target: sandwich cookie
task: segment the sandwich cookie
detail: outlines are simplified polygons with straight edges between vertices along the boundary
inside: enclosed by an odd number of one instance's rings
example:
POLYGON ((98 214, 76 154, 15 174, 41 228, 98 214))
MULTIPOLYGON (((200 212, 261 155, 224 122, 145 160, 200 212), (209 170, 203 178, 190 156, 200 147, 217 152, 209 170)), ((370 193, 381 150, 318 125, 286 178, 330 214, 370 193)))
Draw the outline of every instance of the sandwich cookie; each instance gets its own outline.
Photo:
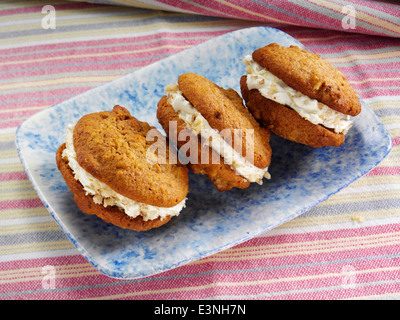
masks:
MULTIPOLYGON (((168 156, 160 161, 148 161, 147 153, 152 143, 148 141, 147 136, 150 130, 156 129, 130 115, 128 110, 120 106, 115 106, 112 111, 107 111, 89 114, 84 116, 73 126, 68 126, 66 143, 61 144, 56 154, 57 165, 71 191, 74 195, 74 199, 80 209, 87 214, 95 214, 105 221, 122 228, 143 231, 162 226, 180 213, 185 206, 186 196, 188 192, 188 171, 186 167, 176 162, 170 163, 168 156)), ((168 141, 164 139, 165 146, 168 150, 168 141)), ((161 138, 157 143, 163 143, 161 138)))
POLYGON ((345 135, 352 125, 352 117, 358 115, 361 111, 361 104, 356 92, 346 80, 344 75, 327 61, 323 59, 318 55, 311 53, 296 46, 285 47, 273 43, 255 51, 250 55, 246 56, 243 61, 246 66, 246 76, 242 76, 240 83, 242 95, 249 110, 260 123, 266 126, 274 133, 286 139, 314 147, 339 146, 345 141, 345 135))
POLYGON ((245 107, 242 99, 235 90, 222 88, 204 77, 193 73, 187 73, 179 76, 177 84, 172 84, 165 87, 167 94, 162 97, 158 104, 157 113, 157 118, 171 141, 176 144, 180 153, 186 156, 188 166, 192 172, 206 175, 214 184, 219 191, 227 191, 234 187, 242 189, 247 188, 252 181, 261 184, 264 177, 269 179, 268 167, 271 160, 271 149, 269 144, 270 134, 266 128, 262 128, 245 107))

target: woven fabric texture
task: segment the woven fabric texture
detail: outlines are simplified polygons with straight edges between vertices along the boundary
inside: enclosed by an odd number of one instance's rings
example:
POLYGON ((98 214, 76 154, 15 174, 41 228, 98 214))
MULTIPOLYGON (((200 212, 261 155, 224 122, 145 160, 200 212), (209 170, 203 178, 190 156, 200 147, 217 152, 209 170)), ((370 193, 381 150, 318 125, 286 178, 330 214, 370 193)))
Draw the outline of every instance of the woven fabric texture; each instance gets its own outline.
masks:
POLYGON ((0 0, 0 299, 367 299, 400 298, 400 6, 390 2, 352 0, 264 1, 252 0, 185 1, 153 0, 99 1, 95 3, 58 0, 32 0, 12 2, 0 0), (340 69, 354 88, 387 127, 392 139, 392 151, 378 166, 360 179, 302 215, 277 228, 225 251, 160 274, 137 280, 118 280, 103 275, 82 257, 47 211, 30 183, 19 159, 15 144, 15 131, 23 121, 41 110, 207 40, 228 32, 254 26, 272 26, 287 33, 340 69), (46 6, 56 9, 54 29, 46 18, 46 6), (55 282, 47 283, 49 272, 53 272, 55 282))

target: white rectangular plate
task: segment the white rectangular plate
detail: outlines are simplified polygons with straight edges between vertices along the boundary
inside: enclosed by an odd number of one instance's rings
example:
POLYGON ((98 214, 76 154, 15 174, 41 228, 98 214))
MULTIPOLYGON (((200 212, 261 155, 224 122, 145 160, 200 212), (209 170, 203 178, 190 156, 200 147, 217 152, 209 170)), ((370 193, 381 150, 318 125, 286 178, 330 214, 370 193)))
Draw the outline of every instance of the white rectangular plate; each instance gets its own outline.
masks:
POLYGON ((240 93, 239 84, 240 77, 245 74, 245 67, 242 61, 243 57, 257 49, 273 42, 286 46, 295 45, 303 46, 290 36, 276 29, 260 27, 240 30, 213 39, 106 84, 42 111, 27 119, 17 130, 16 141, 21 161, 33 186, 47 209, 83 256, 101 272, 111 277, 129 279, 139 278, 159 273, 210 255, 243 242, 294 218, 327 198, 374 168, 391 150, 391 139, 384 126, 363 100, 361 114, 357 116, 344 144, 340 147, 315 149, 272 136, 271 143, 273 154, 270 168, 271 180, 265 180, 262 186, 255 184, 244 190, 235 189, 228 192, 220 192, 203 176, 190 174, 190 188, 186 207, 181 214, 163 227, 142 233, 122 229, 106 223, 96 217, 83 214, 76 205, 70 192, 56 166, 55 155, 57 148, 64 142, 67 125, 74 123, 85 114, 111 109, 116 104, 126 107, 133 116, 162 130, 156 119, 156 104, 164 93, 164 86, 176 82, 179 75, 188 72, 197 73, 226 88, 231 87, 240 93))

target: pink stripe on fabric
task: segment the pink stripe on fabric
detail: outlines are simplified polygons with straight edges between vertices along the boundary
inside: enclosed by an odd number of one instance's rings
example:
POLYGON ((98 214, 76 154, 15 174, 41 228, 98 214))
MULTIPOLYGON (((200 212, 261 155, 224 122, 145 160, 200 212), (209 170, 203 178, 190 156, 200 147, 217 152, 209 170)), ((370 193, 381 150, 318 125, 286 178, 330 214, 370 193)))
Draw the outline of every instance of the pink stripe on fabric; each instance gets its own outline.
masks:
POLYGON ((207 6, 206 2, 205 4, 200 3, 197 6, 195 2, 192 4, 184 1, 158 0, 159 2, 170 6, 174 9, 179 11, 180 10, 187 11, 193 13, 197 13, 199 14, 213 16, 228 17, 232 18, 233 14, 232 15, 232 10, 230 7, 226 7, 224 11, 220 12, 223 5, 217 2, 213 3, 216 6, 207 6))
MULTIPOLYGON (((2 299, 6 298, 13 299, 17 298, 22 299, 49 299, 58 298, 62 299, 75 298, 79 298, 78 294, 79 290, 73 288, 77 286, 73 271, 69 266, 77 264, 76 268, 84 269, 91 273, 95 270, 81 255, 73 256, 60 256, 53 258, 44 258, 21 260, 16 260, 8 262, 0 262, 0 271, 15 270, 22 269, 21 273, 16 274, 13 282, 0 284, 0 295, 2 299), (41 275, 41 272, 34 269, 47 267, 45 266, 52 266, 61 270, 63 266, 68 266, 67 270, 71 277, 66 276, 62 271, 56 272, 55 285, 57 289, 71 288, 66 292, 61 292, 54 294, 54 290, 50 289, 44 289, 43 283, 46 273, 43 273, 43 276, 32 280, 32 273, 41 275), (85 266, 80 266, 82 264, 85 266)), ((101 279, 100 283, 107 284, 105 283, 115 280, 95 272, 94 275, 84 276, 77 278, 86 281, 82 283, 93 285, 97 283, 96 279, 99 278, 101 279)))
MULTIPOLYGON (((62 59, 51 61, 31 62, 27 64, 18 63, 18 70, 14 70, 0 74, 0 79, 14 79, 18 77, 34 76, 38 77, 49 74, 49 67, 51 67, 51 72, 55 74, 60 73, 64 73, 79 72, 95 70, 113 70, 117 72, 122 69, 126 74, 130 68, 139 68, 164 58, 168 55, 184 50, 181 48, 178 49, 170 50, 161 49, 160 51, 148 53, 149 55, 141 53, 136 56, 128 54, 128 55, 123 54, 121 55, 116 54, 112 56, 112 60, 108 57, 98 58, 100 57, 89 57, 85 58, 75 57, 62 59), (35 71, 30 70, 30 64, 35 65, 35 71), (25 65, 27 71, 22 70, 25 65)), ((346 75, 348 80, 359 81, 366 79, 366 73, 368 70, 368 78, 380 78, 384 80, 389 77, 395 77, 399 74, 392 70, 397 67, 397 63, 384 61, 380 64, 370 63, 362 65, 358 64, 354 66, 342 66, 334 62, 335 65, 346 75), (356 72, 359 74, 351 74, 356 72)), ((397 85, 397 80, 391 81, 377 81, 376 83, 385 86, 397 85)), ((372 80, 366 83, 371 87, 372 80)))
MULTIPOLYGON (((358 93, 360 96, 360 97, 365 99, 374 98, 378 96, 398 96, 399 94, 399 89, 397 88, 390 88, 386 89, 376 88, 371 88, 370 90, 363 92, 358 91, 358 93)), ((358 89, 359 90, 357 86, 354 86, 357 92, 358 89)))
MULTIPOLYGON (((315 253, 311 242, 310 253, 295 255, 286 254, 280 249, 281 256, 248 260, 217 261, 222 258, 218 254, 213 256, 216 261, 199 263, 190 264, 147 278, 134 281, 126 281, 109 278, 97 272, 90 265, 82 268, 95 274, 85 276, 82 270, 77 275, 79 280, 78 284, 74 275, 56 277, 56 288, 52 290, 41 290, 41 279, 32 282, 28 281, 15 284, 5 284, 1 292, 21 292, 24 299, 71 299, 119 295, 123 296, 127 293, 129 299, 175 299, 186 298, 198 299, 214 297, 249 297, 254 296, 261 299, 300 298, 335 298, 355 296, 363 296, 367 287, 370 293, 376 293, 380 290, 391 290, 391 285, 373 285, 380 277, 388 281, 399 279, 398 263, 399 259, 390 256, 398 254, 396 245, 384 245, 380 247, 364 248, 360 242, 360 248, 341 251, 336 251, 334 246, 330 252, 315 253), (355 272, 354 289, 349 290, 343 286, 348 284, 344 281, 349 268, 355 272), (128 293, 135 293, 131 298, 128 293)), ((235 249, 271 244, 280 244, 289 242, 302 244, 303 241, 331 240, 357 236, 389 233, 399 229, 399 224, 361 228, 361 235, 355 230, 344 230, 277 236, 255 238, 235 247, 235 249)), ((81 255, 43 259, 32 259, 0 263, 1 271, 38 267, 47 265, 60 266, 88 263, 81 255)))
MULTIPOLYGON (((205 5, 199 2, 199 5, 194 4, 184 1, 159 0, 163 3, 182 10, 200 14, 224 17, 232 17, 254 21, 273 22, 277 20, 287 24, 291 24, 310 27, 333 29, 345 31, 342 26, 342 20, 338 19, 332 18, 329 12, 337 12, 342 16, 342 12, 330 8, 320 3, 319 6, 323 8, 323 14, 315 10, 309 9, 304 6, 299 5, 295 2, 269 1, 267 7, 248 1, 229 1, 234 6, 225 5, 221 3, 210 5, 205 5), (256 13, 265 13, 265 17, 260 17, 256 13), (256 12, 254 14, 250 13, 245 10, 256 12), (241 11, 241 8, 246 9, 241 11)), ((365 28, 357 24, 357 32, 378 35, 382 35, 381 29, 386 30, 385 27, 377 26, 370 24, 371 28, 365 28), (378 27, 378 30, 373 29, 378 27)), ((389 30, 390 33, 394 32, 389 30)))
POLYGON ((384 47, 396 45, 393 38, 389 37, 371 37, 371 34, 354 33, 342 31, 311 28, 299 28, 295 26, 285 25, 281 25, 277 28, 289 34, 293 37, 299 40, 312 51, 316 53, 323 52, 322 50, 327 50, 328 54, 330 48, 335 45, 350 45, 349 49, 368 50, 371 43, 377 43, 383 45, 384 47), (354 43, 354 47, 350 46, 354 43))
MULTIPOLYGON (((79 77, 91 76, 85 73, 86 72, 94 71, 99 72, 97 76, 101 76, 100 71, 114 71, 105 75, 108 77, 111 76, 120 77, 131 72, 133 72, 137 69, 158 61, 178 52, 160 52, 158 56, 145 58, 141 57, 132 58, 131 56, 113 56, 114 61, 110 61, 105 58, 100 60, 91 58, 88 58, 85 62, 83 59, 78 62, 68 59, 64 59, 53 62, 51 66, 48 64, 44 64, 33 74, 29 71, 17 71, 3 74, 0 78, 4 80, 9 79, 13 80, 17 77, 38 77, 32 80, 32 88, 35 89, 39 87, 34 84, 35 81, 41 81, 40 77, 43 76, 49 75, 50 72, 54 74, 54 79, 58 79, 63 77, 68 78, 76 78, 79 82, 79 77), (59 76, 63 73, 66 73, 66 75, 59 76)), ((61 86, 69 84, 58 84, 61 86)))
POLYGON ((163 0, 162 2, 171 6, 179 7, 180 9, 201 14, 218 16, 223 17, 232 17, 250 20, 251 21, 261 21, 266 22, 270 21, 274 22, 277 20, 285 23, 299 25, 305 25, 313 27, 322 27, 318 22, 319 22, 326 26, 326 20, 332 23, 337 21, 325 15, 320 15, 314 11, 310 11, 305 8, 298 6, 294 3, 287 7, 283 6, 281 2, 269 2, 268 8, 257 3, 239 1, 241 2, 229 1, 240 8, 239 9, 220 3, 213 5, 209 5, 205 8, 182 1, 163 0), (309 16, 312 12, 313 20, 317 17, 317 22, 304 21, 304 17, 296 17, 291 14, 309 16), (241 8, 255 12, 254 14, 253 14, 240 9, 241 8), (258 13, 264 14, 264 17, 259 17, 258 13), (218 12, 214 11, 213 9, 217 10, 218 12))
MULTIPOLYGON (((77 80, 81 77, 91 76, 84 72, 97 71, 114 71, 105 76, 111 76, 115 75, 117 77, 122 76, 127 73, 135 71, 135 69, 145 66, 149 63, 155 62, 167 57, 170 54, 165 54, 154 58, 139 60, 141 61, 133 61, 129 59, 125 59, 125 61, 106 61, 108 62, 94 60, 83 62, 79 62, 77 63, 73 61, 65 59, 59 61, 60 65, 52 65, 54 66, 43 65, 33 73, 29 70, 25 71, 21 69, 2 74, 0 79, 4 80, 11 79, 7 84, 16 83, 11 81, 17 78, 28 77, 35 77, 30 81, 33 83, 36 81, 43 81, 40 77, 52 74, 54 75, 54 80, 64 77, 67 78, 76 78, 77 80), (61 77, 61 73, 65 73, 61 77)), ((101 74, 97 72, 96 76, 101 76, 101 74)), ((36 87, 32 84, 32 88, 36 89, 36 87)), ((12 105, 12 103, 8 103, 8 105, 12 105)), ((62 86, 64 84, 58 84, 62 86)))
POLYGON ((371 282, 378 277, 395 278, 399 275, 399 270, 384 270, 393 266, 393 262, 388 259, 383 261, 375 260, 360 264, 337 263, 326 267, 314 266, 299 268, 295 268, 288 270, 256 271, 244 273, 237 273, 233 269, 231 273, 215 273, 215 274, 193 279, 188 278, 184 281, 178 278, 174 279, 164 279, 160 282, 156 281, 143 284, 134 288, 136 294, 134 299, 178 299, 190 296, 195 299, 199 298, 212 297, 222 298, 254 296, 260 298, 272 298, 295 291, 314 291, 318 292, 318 289, 329 291, 339 289, 345 296, 347 271, 349 269, 354 271, 353 285, 362 288, 363 284, 371 282), (157 292, 156 288, 161 288, 165 290, 174 289, 169 292, 157 292))
MULTIPOLYGON (((366 37, 360 36, 361 40, 359 43, 356 39, 354 42, 351 39, 351 43, 342 42, 343 40, 338 39, 334 39, 325 41, 325 45, 317 48, 313 48, 312 51, 316 50, 320 54, 329 54, 331 55, 337 53, 341 54, 337 57, 353 54, 360 54, 361 56, 365 54, 373 54, 372 51, 379 49, 379 53, 386 52, 396 52, 396 50, 393 46, 393 42, 382 43, 377 41, 369 42, 365 43, 367 39, 371 39, 371 37, 366 37), (391 50, 389 49, 394 48, 391 50)), ((308 45, 320 45, 321 41, 310 40, 308 45)))
MULTIPOLYGON (((50 58, 53 59, 63 57, 72 57, 69 59, 80 59, 82 55, 92 55, 92 57, 97 58, 99 53, 104 54, 110 53, 118 55, 118 53, 122 55, 124 51, 139 51, 136 53, 134 52, 129 54, 141 56, 148 53, 143 50, 149 50, 150 53, 154 51, 150 49, 156 49, 161 46, 192 46, 203 41, 202 39, 198 40, 194 39, 175 39, 167 42, 165 39, 157 39, 157 41, 149 42, 145 42, 121 45, 114 47, 97 47, 71 48, 63 50, 58 50, 53 52, 49 58, 49 51, 39 52, 34 51, 28 54, 11 56, 8 56, 7 61, 7 69, 14 62, 20 63, 22 61, 34 59, 35 60, 46 59, 50 58), (78 58, 72 58, 75 54, 78 58)), ((170 50, 174 48, 164 47, 157 50, 170 50)))
POLYGON ((11 120, 8 122, 0 122, 0 129, 16 128, 17 127, 24 121, 24 119, 20 119, 18 120, 11 120))
POLYGON ((22 120, 27 118, 35 114, 39 110, 28 110, 30 109, 22 111, 16 112, 6 112, 2 113, 0 119, 9 119, 12 122, 7 123, 8 122, 2 123, 0 123, 0 127, 5 128, 9 128, 10 127, 9 125, 15 126, 14 125, 14 123, 11 123, 16 120, 17 124, 20 119, 22 120))
MULTIPOLYGON (((2 95, 2 99, 6 101, 13 101, 18 100, 25 104, 25 107, 29 107, 29 100, 38 99, 46 99, 59 96, 65 97, 77 95, 92 88, 92 87, 85 86, 82 83, 82 87, 58 88, 50 90, 45 88, 41 88, 31 92, 15 93, 6 94, 2 95)), ((65 100, 66 98, 61 99, 65 100)))
POLYGON ((29 208, 33 208, 41 206, 44 206, 39 198, 34 198, 36 199, 28 199, 10 200, 0 201, 0 210, 11 209, 29 208))
POLYGON ((397 62, 392 62, 382 61, 379 63, 370 63, 375 60, 369 60, 368 64, 366 60, 361 60, 355 65, 349 65, 333 63, 346 75, 346 78, 351 79, 360 80, 377 78, 383 80, 388 77, 398 77, 399 75, 398 71, 395 69, 399 69, 397 62))
MULTIPOLYGON (((147 53, 140 53, 140 55, 126 54, 115 54, 110 57, 105 56, 101 57, 97 56, 91 57, 67 57, 55 60, 45 61, 34 61, 26 63, 19 63, 17 60, 13 70, 0 74, 0 79, 6 80, 9 79, 13 80, 22 77, 38 77, 53 74, 56 76, 63 73, 76 73, 75 77, 79 78, 80 74, 87 76, 83 71, 100 70, 112 70, 120 74, 122 69, 124 74, 129 73, 129 69, 142 67, 179 52, 185 48, 167 49, 163 49, 147 53), (30 70, 34 65, 38 69, 34 71, 30 70)), ((65 77, 70 75, 61 75, 65 77)), ((7 84, 14 83, 12 82, 8 82, 7 84)))
POLYGON ((156 40, 166 41, 170 40, 172 42, 181 40, 183 38, 194 38, 183 40, 186 41, 202 41, 239 29, 234 27, 224 30, 201 31, 197 32, 183 31, 178 30, 174 32, 169 31, 140 36, 117 38, 112 38, 96 40, 66 42, 54 44, 50 44, 29 46, 25 46, 20 48, 0 49, 0 54, 6 54, 31 53, 43 51, 55 53, 62 49, 84 48, 95 47, 102 49, 106 46, 114 44, 119 44, 123 43, 127 45, 142 42, 147 43, 156 40))
MULTIPOLYGON (((351 39, 351 42, 360 43, 365 42, 366 39, 371 40, 371 36, 358 33, 350 33, 343 31, 322 29, 312 28, 300 28, 297 26, 286 25, 282 25, 278 28, 289 34, 293 37, 297 39, 301 39, 302 42, 312 43, 314 45, 320 45, 322 40, 326 44, 347 43, 348 39, 351 39)), ((383 43, 390 42, 390 38, 382 38, 383 43)))
POLYGON ((393 138, 392 141, 392 146, 396 146, 400 145, 400 136, 393 138))
MULTIPOLYGON (((211 257, 213 262, 204 263, 203 270, 200 269, 201 264, 197 264, 180 267, 163 275, 159 275, 160 279, 164 276, 173 276, 177 278, 192 276, 205 276, 228 280, 243 281, 243 278, 259 273, 263 274, 264 280, 270 280, 295 276, 297 273, 304 276, 311 273, 315 274, 320 273, 336 273, 338 266, 342 269, 342 266, 349 265, 357 266, 357 270, 365 270, 373 266, 377 268, 386 267, 399 260, 398 256, 397 245, 385 245, 372 248, 362 248, 357 250, 353 249, 327 252, 328 250, 324 252, 312 252, 301 254, 297 253, 293 255, 282 252, 276 252, 276 256, 263 257, 246 260, 242 255, 238 260, 224 261, 219 255, 211 257)), ((272 248, 264 248, 265 253, 269 252, 272 248)), ((227 253, 226 257, 230 257, 227 253)))
MULTIPOLYGON (((357 33, 363 33, 373 35, 382 35, 382 31, 376 31, 372 29, 362 27, 360 24, 356 24, 356 27, 357 33)), ((384 26, 379 26, 376 24, 371 22, 369 17, 369 19, 363 19, 359 20, 364 24, 364 23, 369 25, 373 28, 376 27, 380 29, 390 31, 388 32, 394 33, 392 30, 388 29, 384 26)), ((318 5, 323 8, 332 12, 334 12, 338 13, 342 15, 343 14, 341 10, 342 10, 343 6, 340 6, 340 9, 338 10, 331 8, 323 3, 324 2, 320 2, 318 5)), ((331 27, 335 27, 339 30, 347 31, 342 28, 342 20, 337 19, 335 24, 330 25, 331 27)), ((366 14, 373 17, 377 17, 374 15, 370 14, 370 12, 366 14)), ((386 19, 380 18, 382 20, 387 21, 386 19)), ((356 18, 357 20, 357 16, 356 14, 356 18)), ((357 8, 354 9, 357 10, 357 8)), ((398 31, 397 34, 399 34, 398 31)), ((349 30, 352 31, 354 30, 349 30)))
MULTIPOLYGON (((244 278, 252 274, 262 273, 266 280, 270 279, 289 278, 293 276, 293 272, 298 272, 302 275, 310 274, 312 270, 318 270, 322 273, 335 273, 337 266, 344 266, 351 265, 359 270, 366 269, 363 265, 364 261, 368 261, 372 266, 379 268, 379 261, 388 262, 392 263, 393 257, 398 256, 397 245, 388 245, 382 244, 376 247, 365 249, 360 244, 360 249, 344 249, 335 251, 332 249, 326 249, 319 251, 312 251, 301 254, 297 252, 293 254, 277 251, 275 256, 263 257, 255 257, 251 259, 246 259, 242 256, 236 260, 225 261, 219 256, 212 257, 213 261, 205 265, 208 269, 204 270, 204 275, 221 278, 226 277, 240 281, 244 278)), ((189 275, 197 277, 203 274, 198 268, 198 264, 195 264, 191 271, 189 267, 182 267, 175 269, 173 273, 175 277, 179 276, 184 277, 189 275)), ((264 250, 266 253, 273 249, 267 247, 264 250)))
MULTIPOLYGON (((14 99, 23 101, 17 103, 17 106, 24 108, 31 106, 43 105, 45 103, 56 104, 86 91, 92 89, 92 87, 87 87, 84 86, 80 87, 76 87, 57 89, 42 92, 44 91, 38 90, 22 94, 16 94, 4 95, 2 98, 12 100, 14 99), (29 99, 35 99, 35 105, 30 105, 29 99), (53 96, 61 98, 50 99, 48 101, 47 98, 53 96)), ((38 110, 30 110, 28 109, 23 118, 14 119, 10 117, 8 113, 4 113, 0 114, 0 120, 8 120, 6 121, 0 122, 0 128, 13 128, 17 127, 24 121, 25 117, 31 114, 38 112, 38 110)))
MULTIPOLYGON (((7 68, 28 68, 34 66, 38 68, 46 66, 47 67, 55 67, 69 63, 90 63, 94 61, 99 62, 108 62, 111 57, 107 56, 98 55, 93 57, 69 57, 65 59, 48 60, 27 62, 21 61, 12 61, 16 63, 11 63, 7 68)), ((167 52, 173 54, 181 51, 184 48, 168 48, 168 50, 161 48, 153 51, 136 53, 125 53, 113 55, 111 59, 119 59, 123 60, 139 58, 151 58, 155 56, 161 55, 167 52)), ((142 62, 142 65, 148 64, 146 62, 142 62)))
POLYGON ((0 181, 4 181, 19 180, 24 180, 28 179, 28 178, 25 172, 23 171, 19 172, 16 172, 0 173, 0 181))
MULTIPOLYGON (((35 112, 41 111, 36 108, 40 107, 47 108, 45 107, 51 106, 59 102, 60 103, 60 98, 53 98, 44 96, 40 99, 33 99, 29 100, 29 104, 27 104, 27 101, 22 101, 4 103, 1 107, 2 110, 14 110, 18 112, 18 109, 33 108, 37 111, 35 112), (46 103, 46 105, 43 104, 46 103)), ((64 99, 69 98, 67 97, 65 98, 61 98, 62 99, 64 99)), ((1 114, 0 116, 0 120, 2 118, 1 114)), ((4 118, 8 119, 8 116, 4 118)))
MULTIPOLYGON (((158 61, 170 55, 180 52, 181 48, 175 50, 155 52, 147 55, 136 56, 128 55, 114 55, 112 58, 108 57, 96 57, 64 59, 61 59, 53 61, 47 61, 38 63, 32 62, 32 65, 36 65, 38 69, 34 74, 30 71, 24 71, 23 68, 29 69, 31 66, 28 64, 18 64, 15 68, 19 67, 21 71, 13 71, 2 75, 0 79, 15 79, 15 77, 38 77, 47 75, 51 72, 54 76, 54 79, 63 77, 79 79, 80 76, 91 76, 83 72, 88 71, 98 71, 102 70, 106 71, 113 70, 116 76, 121 76, 135 70, 136 69, 158 61), (61 73, 70 73, 73 75, 64 75, 60 76, 61 73)), ((32 84, 36 81, 41 81, 40 77, 39 79, 33 79, 32 84)), ((10 81, 8 84, 14 83, 10 81)))
POLYGON ((367 172, 366 176, 373 176, 392 175, 400 175, 400 167, 377 167, 373 169, 368 173, 367 172))

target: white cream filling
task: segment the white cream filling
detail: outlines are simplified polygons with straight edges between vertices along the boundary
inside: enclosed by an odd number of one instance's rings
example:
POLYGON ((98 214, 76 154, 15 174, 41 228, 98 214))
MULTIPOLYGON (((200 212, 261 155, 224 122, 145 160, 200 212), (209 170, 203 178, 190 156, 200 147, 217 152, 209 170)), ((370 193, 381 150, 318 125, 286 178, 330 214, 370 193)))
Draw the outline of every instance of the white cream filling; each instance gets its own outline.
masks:
POLYGON ((171 84, 165 87, 165 91, 169 94, 167 96, 168 102, 178 114, 180 119, 184 121, 188 129, 193 130, 196 134, 201 136, 203 142, 208 146, 214 150, 217 154, 223 158, 225 163, 231 166, 235 171, 237 173, 251 182, 256 182, 262 185, 262 179, 265 178, 270 179, 270 175, 268 172, 268 167, 264 168, 259 168, 246 159, 229 144, 225 140, 218 132, 210 126, 208 122, 193 106, 188 100, 186 100, 179 89, 177 84, 171 84))
POLYGON ((74 124, 67 127, 66 144, 66 149, 62 152, 62 157, 67 159, 69 165, 73 172, 75 179, 81 183, 86 193, 93 196, 93 201, 97 204, 101 204, 105 207, 110 206, 116 206, 123 210, 128 216, 135 218, 141 215, 145 221, 159 218, 163 219, 168 216, 177 216, 185 206, 185 199, 175 206, 170 208, 153 206, 148 204, 138 202, 128 198, 116 192, 107 185, 94 177, 80 166, 77 161, 76 153, 74 149, 73 140, 73 136, 74 124))
POLYGON ((328 128, 332 129, 337 133, 341 133, 346 134, 352 125, 351 116, 338 112, 319 102, 315 99, 312 99, 289 86, 280 79, 264 68, 252 59, 251 55, 247 55, 242 61, 246 65, 247 79, 247 85, 249 90, 254 89, 258 89, 261 94, 265 97, 287 106, 296 111, 300 116, 316 125, 320 124, 328 128))

